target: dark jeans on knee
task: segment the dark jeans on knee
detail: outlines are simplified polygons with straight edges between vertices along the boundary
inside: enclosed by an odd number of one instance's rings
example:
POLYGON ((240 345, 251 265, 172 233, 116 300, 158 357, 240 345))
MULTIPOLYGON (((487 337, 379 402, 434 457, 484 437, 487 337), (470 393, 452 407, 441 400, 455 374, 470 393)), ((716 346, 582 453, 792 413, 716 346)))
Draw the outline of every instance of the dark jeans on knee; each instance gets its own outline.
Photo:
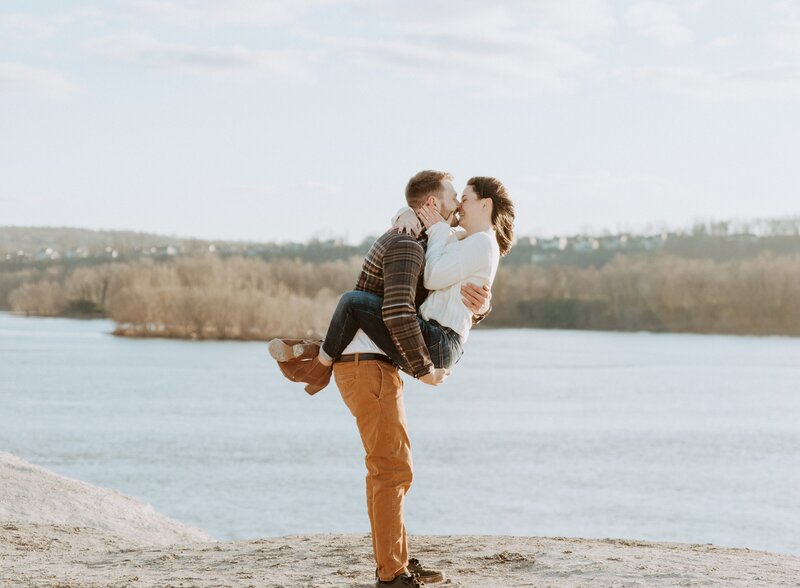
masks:
MULTIPOLYGON (((350 291, 342 295, 332 318, 322 346, 323 351, 335 360, 351 342, 360 327, 384 353, 404 371, 410 372, 410 368, 396 347, 382 316, 383 298, 372 293, 361 291, 350 291)), ((450 368, 455 365, 463 353, 461 338, 454 330, 443 326, 433 320, 426 320, 417 316, 421 332, 435 368, 450 368)))

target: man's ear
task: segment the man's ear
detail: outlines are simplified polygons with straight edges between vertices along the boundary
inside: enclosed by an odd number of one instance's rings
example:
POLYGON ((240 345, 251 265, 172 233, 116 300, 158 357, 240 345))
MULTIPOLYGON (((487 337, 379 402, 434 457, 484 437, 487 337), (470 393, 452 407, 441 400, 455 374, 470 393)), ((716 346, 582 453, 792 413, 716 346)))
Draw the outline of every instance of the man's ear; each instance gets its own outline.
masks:
POLYGON ((435 195, 431 195, 425 203, 425 205, 430 205, 436 208, 438 208, 437 203, 438 205, 438 200, 435 195))

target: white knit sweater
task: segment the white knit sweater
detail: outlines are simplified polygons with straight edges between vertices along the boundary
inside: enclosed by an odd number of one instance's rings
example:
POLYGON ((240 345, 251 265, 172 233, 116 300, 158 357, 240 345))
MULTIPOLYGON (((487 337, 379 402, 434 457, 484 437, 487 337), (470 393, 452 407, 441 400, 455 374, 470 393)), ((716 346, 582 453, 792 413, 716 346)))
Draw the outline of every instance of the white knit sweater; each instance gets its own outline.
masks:
POLYGON ((462 285, 468 283, 491 286, 497 271, 500 255, 498 243, 493 228, 463 238, 464 230, 452 229, 444 222, 439 222, 428 229, 428 242, 424 275, 424 285, 431 292, 420 308, 420 314, 424 319, 433 320, 456 331, 465 342, 472 325, 472 312, 464 305, 460 290, 462 285))

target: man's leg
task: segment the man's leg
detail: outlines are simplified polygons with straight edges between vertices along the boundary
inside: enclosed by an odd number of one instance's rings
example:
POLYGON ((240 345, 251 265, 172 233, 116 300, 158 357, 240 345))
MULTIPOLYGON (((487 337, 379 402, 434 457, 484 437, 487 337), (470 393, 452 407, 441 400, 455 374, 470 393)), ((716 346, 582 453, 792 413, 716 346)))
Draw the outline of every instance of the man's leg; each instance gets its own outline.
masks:
POLYGON ((368 516, 370 524, 373 553, 375 561, 378 562, 378 548, 376 540, 375 524, 374 519, 374 506, 373 497, 374 487, 372 481, 371 475, 367 473, 365 482, 366 492, 366 497, 368 516))
POLYGON ((334 376, 343 398, 356 420, 366 454, 365 461, 368 473, 366 483, 368 512, 372 529, 373 547, 379 578, 388 582, 405 571, 408 561, 406 532, 403 520, 403 502, 413 480, 413 468, 403 398, 403 384, 397 369, 385 362, 371 360, 334 364, 334 376))

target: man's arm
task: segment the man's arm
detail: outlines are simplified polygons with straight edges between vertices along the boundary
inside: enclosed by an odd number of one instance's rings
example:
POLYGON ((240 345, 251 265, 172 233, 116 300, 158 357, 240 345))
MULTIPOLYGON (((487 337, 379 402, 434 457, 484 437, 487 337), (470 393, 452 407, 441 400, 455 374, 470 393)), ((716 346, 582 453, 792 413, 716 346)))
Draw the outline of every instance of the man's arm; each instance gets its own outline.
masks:
POLYGON ((488 315, 491 311, 491 291, 489 287, 485 285, 481 287, 471 283, 465 283, 461 288, 462 301, 465 305, 472 313, 472 326, 476 325, 488 315))
POLYGON ((384 293, 382 311, 383 320, 397 348, 410 367, 416 379, 432 371, 433 365, 419 326, 415 302, 417 282, 424 266, 424 253, 420 244, 409 236, 398 234, 388 245, 384 253, 383 262, 384 293))

